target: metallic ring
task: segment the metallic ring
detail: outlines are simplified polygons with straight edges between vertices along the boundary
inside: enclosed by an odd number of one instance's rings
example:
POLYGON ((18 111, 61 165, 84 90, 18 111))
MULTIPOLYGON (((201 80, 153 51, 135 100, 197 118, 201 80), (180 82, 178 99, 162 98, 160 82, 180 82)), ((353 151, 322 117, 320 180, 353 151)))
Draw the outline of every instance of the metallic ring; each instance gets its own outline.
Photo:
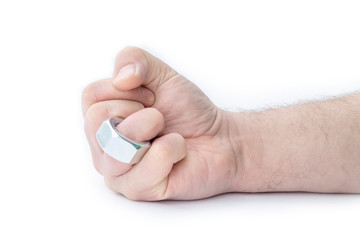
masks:
POLYGON ((126 137, 119 132, 116 127, 118 124, 124 120, 123 118, 113 117, 115 118, 110 118, 104 121, 97 131, 96 136, 99 144, 104 152, 113 158, 121 162, 129 164, 134 164, 138 162, 145 154, 151 145, 149 141, 145 141, 141 142, 132 140, 126 137))

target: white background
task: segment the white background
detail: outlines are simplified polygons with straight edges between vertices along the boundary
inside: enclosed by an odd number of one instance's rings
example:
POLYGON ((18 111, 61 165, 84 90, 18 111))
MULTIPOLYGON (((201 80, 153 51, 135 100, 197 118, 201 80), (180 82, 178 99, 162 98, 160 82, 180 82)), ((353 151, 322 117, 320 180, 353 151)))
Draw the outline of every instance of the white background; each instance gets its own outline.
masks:
POLYGON ((99 174, 93 169, 84 135, 80 110, 80 97, 83 87, 92 81, 111 76, 115 55, 125 46, 132 45, 144 48, 162 59, 199 86, 219 106, 235 110, 283 105, 360 90, 360 1, 129 1, 0 1, 0 140, 0 239, 228 239, 359 239, 360 196, 356 195, 302 194, 298 193, 279 194, 228 194, 198 201, 133 202, 106 189, 99 174))

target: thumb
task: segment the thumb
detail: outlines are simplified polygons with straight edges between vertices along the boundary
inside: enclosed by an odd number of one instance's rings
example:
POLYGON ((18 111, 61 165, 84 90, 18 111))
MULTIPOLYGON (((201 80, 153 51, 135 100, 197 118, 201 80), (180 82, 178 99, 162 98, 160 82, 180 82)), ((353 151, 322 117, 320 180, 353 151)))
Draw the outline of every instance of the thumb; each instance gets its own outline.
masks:
POLYGON ((148 88, 154 92, 156 91, 158 87, 162 85, 163 83, 177 75, 177 72, 160 60, 149 53, 141 49, 133 47, 127 47, 118 54, 116 58, 114 73, 113 82, 114 87, 120 90, 129 90, 134 89, 142 85, 148 88))

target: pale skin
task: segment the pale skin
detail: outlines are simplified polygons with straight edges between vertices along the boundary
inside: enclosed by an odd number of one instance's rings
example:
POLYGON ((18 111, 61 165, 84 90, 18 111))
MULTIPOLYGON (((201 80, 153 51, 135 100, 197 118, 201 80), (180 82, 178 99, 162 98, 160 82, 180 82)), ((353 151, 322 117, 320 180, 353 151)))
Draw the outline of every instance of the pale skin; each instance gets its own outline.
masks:
POLYGON ((92 83, 83 90, 82 103, 85 122, 85 131, 90 147, 94 165, 98 172, 103 175, 107 186, 114 191, 122 194, 131 200, 154 201, 168 199, 190 200, 204 198, 227 192, 264 192, 295 191, 337 193, 360 193, 360 94, 352 94, 341 98, 287 107, 259 112, 229 112, 216 107, 198 87, 186 79, 160 60, 141 49, 129 47, 119 53, 116 60, 113 78, 105 79, 92 83), (132 139, 140 141, 154 139, 151 147, 141 161, 134 165, 124 164, 105 154, 96 141, 95 133, 104 120, 115 116, 126 118, 117 128, 123 134, 132 139))

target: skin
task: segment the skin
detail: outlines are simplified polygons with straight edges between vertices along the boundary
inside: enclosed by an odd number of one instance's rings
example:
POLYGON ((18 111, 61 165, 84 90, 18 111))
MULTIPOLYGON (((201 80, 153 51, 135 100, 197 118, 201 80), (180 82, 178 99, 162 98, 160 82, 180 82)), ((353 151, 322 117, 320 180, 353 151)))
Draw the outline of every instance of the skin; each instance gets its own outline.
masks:
POLYGON ((337 192, 360 192, 360 94, 355 94, 339 99, 252 113, 236 113, 225 111, 215 106, 200 89, 160 60, 141 49, 129 47, 119 53, 116 60, 113 78, 101 80, 91 84, 84 89, 82 99, 85 131, 91 151, 94 165, 98 172, 103 175, 107 186, 114 191, 120 193, 133 200, 154 201, 166 199, 176 199, 187 200, 204 198, 227 192, 261 192, 284 191, 337 192), (96 140, 95 133, 104 120, 114 116, 126 118, 117 128, 124 135, 134 140, 143 141, 155 138, 151 147, 141 161, 134 165, 125 164, 115 160, 103 152, 96 140))

